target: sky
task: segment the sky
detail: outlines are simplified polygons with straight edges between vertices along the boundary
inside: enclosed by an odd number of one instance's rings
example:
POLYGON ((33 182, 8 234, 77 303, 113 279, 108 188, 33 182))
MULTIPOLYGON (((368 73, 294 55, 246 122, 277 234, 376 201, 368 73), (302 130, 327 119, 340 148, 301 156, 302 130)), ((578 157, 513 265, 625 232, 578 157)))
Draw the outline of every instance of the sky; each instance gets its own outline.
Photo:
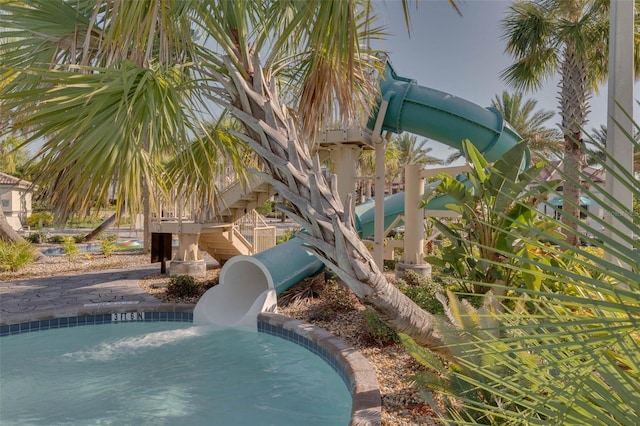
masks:
MULTIPOLYGON (((505 16, 511 1, 495 0, 461 0, 456 2, 461 10, 462 16, 458 15, 448 1, 432 0, 420 0, 416 9, 415 1, 410 0, 411 34, 407 34, 403 11, 399 0, 377 0, 376 6, 379 17, 379 24, 386 26, 390 35, 378 46, 387 52, 398 75, 417 80, 417 84, 452 94, 484 107, 489 106, 496 95, 506 90, 511 92, 515 90, 500 79, 501 72, 513 63, 513 59, 504 52, 506 44, 502 38, 501 21, 505 16)), ((558 78, 546 81, 540 91, 526 93, 524 97, 537 100, 539 109, 558 111, 558 78)), ((586 129, 596 128, 607 122, 607 90, 605 82, 599 93, 590 100, 591 108, 586 129)), ((433 154, 442 157, 454 152, 435 144, 433 154)), ((557 114, 546 123, 552 128, 561 121, 557 114)), ((634 99, 640 95, 640 84, 635 84, 634 99)), ((638 108, 636 104, 634 116, 638 119, 638 108)))

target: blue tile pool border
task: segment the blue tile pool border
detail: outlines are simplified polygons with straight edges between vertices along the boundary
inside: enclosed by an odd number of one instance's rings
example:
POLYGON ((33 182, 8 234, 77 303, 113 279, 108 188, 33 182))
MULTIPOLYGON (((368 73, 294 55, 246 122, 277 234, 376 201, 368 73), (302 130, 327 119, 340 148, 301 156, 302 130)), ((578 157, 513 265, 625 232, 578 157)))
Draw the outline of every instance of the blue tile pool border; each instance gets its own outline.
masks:
POLYGON ((100 314, 77 316, 54 318, 4 325, 0 325, 0 337, 28 332, 41 331, 52 329, 115 323, 140 322, 193 322, 193 313, 187 312, 123 312, 119 313, 100 314), (143 318, 138 318, 140 314, 143 318), (114 319, 115 314, 118 318, 114 319))
MULTIPOLYGON (((381 425, 381 395, 375 372, 366 359, 355 349, 325 330, 307 323, 281 315, 272 313, 260 313, 257 320, 257 331, 276 336, 295 343, 318 355, 340 375, 352 395, 352 409, 350 425, 381 425)), ((11 324, 0 323, 0 337, 59 328, 118 323, 145 322, 193 322, 193 305, 177 305, 157 306, 150 310, 117 308, 102 306, 92 309, 79 310, 76 315, 63 316, 42 314, 39 318, 29 318, 24 321, 11 324)))

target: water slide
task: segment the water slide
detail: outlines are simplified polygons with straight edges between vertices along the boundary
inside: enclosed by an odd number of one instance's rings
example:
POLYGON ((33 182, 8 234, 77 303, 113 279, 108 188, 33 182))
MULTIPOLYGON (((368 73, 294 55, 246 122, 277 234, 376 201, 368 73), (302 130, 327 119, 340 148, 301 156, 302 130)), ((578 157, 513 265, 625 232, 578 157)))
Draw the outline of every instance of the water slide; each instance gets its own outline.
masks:
MULTIPOLYGON (((398 76, 388 62, 380 84, 381 99, 389 102, 381 129, 397 133, 406 131, 441 142, 456 149, 461 149, 463 139, 469 139, 490 162, 495 161, 522 139, 504 120, 495 108, 484 108, 465 100, 443 92, 417 85, 415 80, 398 76)), ((206 292, 198 303, 194 311, 194 321, 213 323, 223 326, 255 328, 257 313, 275 310, 278 295, 304 278, 320 271, 323 265, 318 259, 303 248, 301 239, 294 239, 252 256, 237 256, 226 262, 220 273, 219 284, 206 292)), ((374 221, 374 202, 369 202, 355 207, 356 226, 362 239, 373 235, 374 221)), ((385 228, 399 216, 404 214, 404 193, 399 193, 385 198, 385 228)), ((439 198, 428 204, 426 209, 443 210, 447 199, 439 198)), ((376 111, 367 125, 372 129, 378 115, 376 111)), ((513 165, 522 168, 529 159, 523 159, 523 164, 513 165)))

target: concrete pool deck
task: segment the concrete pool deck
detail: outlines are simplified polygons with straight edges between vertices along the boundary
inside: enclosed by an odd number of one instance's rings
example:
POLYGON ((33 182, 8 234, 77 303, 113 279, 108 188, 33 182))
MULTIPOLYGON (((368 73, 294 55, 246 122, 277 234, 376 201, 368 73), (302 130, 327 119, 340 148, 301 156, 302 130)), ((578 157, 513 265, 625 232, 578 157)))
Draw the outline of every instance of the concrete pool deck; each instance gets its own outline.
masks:
POLYGON ((7 281, 0 281, 0 324, 10 324, 40 319, 44 316, 61 317, 79 315, 83 312, 95 312, 95 308, 106 307, 112 309, 121 307, 126 310, 163 306, 167 307, 171 304, 165 304, 145 292, 138 284, 139 279, 158 270, 158 264, 149 265, 130 270, 114 269, 77 273, 71 273, 51 277, 23 278, 7 281))
MULTIPOLYGON (((69 318, 101 315, 110 319, 114 313, 147 312, 191 313, 196 305, 163 303, 143 290, 137 283, 140 279, 158 270, 157 263, 131 269, 116 269, 74 273, 51 277, 23 278, 7 281, 0 281, 0 327, 7 328, 12 325, 36 322, 59 318, 69 318)), ((258 319, 264 331, 301 344, 324 358, 337 372, 346 376, 345 380, 352 394, 352 415, 350 425, 381 425, 381 395, 375 373, 367 360, 361 354, 341 340, 322 329, 281 315, 265 313, 258 319)))

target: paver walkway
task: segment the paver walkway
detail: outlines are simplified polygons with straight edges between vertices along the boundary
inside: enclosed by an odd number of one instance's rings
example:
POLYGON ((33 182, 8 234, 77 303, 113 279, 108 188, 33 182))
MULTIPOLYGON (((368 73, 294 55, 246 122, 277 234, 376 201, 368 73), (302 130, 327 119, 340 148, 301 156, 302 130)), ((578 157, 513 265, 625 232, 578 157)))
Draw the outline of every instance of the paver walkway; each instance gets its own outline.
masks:
POLYGON ((51 277, 25 278, 0 282, 0 324, 9 324, 39 319, 46 315, 56 317, 77 315, 81 311, 103 306, 122 307, 130 305, 150 307, 164 305, 159 300, 145 292, 138 284, 139 279, 159 269, 156 263, 130 270, 105 270, 51 277))

